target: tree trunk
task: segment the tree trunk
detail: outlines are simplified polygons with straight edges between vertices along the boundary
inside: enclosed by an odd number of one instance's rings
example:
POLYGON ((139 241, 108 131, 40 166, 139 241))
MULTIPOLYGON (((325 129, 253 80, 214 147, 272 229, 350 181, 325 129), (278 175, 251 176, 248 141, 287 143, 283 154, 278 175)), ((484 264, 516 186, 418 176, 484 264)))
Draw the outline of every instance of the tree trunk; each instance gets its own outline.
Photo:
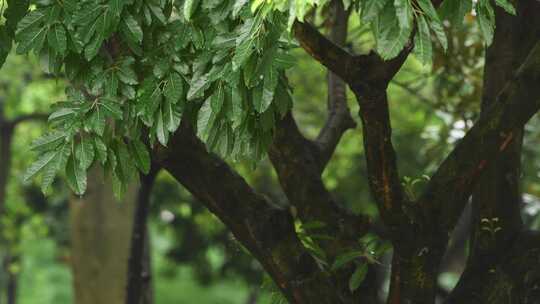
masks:
MULTIPOLYGON (((522 205, 520 184, 521 172, 521 154, 523 134, 523 127, 515 130, 514 140, 508 145, 510 146, 486 172, 482 175, 473 195, 473 207, 470 252, 466 270, 451 297, 448 303, 478 303, 484 301, 495 304, 501 303, 527 303, 526 278, 514 280, 502 266, 509 261, 508 253, 520 238, 523 228, 520 212, 522 205)), ((540 21, 537 14, 540 5, 531 1, 518 1, 517 6, 519 18, 506 14, 502 9, 497 9, 497 21, 494 42, 487 50, 484 74, 484 87, 482 105, 482 116, 496 100, 501 87, 513 76, 515 71, 523 61, 540 37, 540 21)), ((530 87, 531 92, 537 88, 530 87)))
MULTIPOLYGON (((7 185, 10 172, 12 157, 11 145, 14 131, 13 124, 5 120, 2 103, 0 100, 0 232, 2 234, 1 219, 4 215, 5 211, 7 185)), ((0 281, 0 283, 6 283, 4 284, 0 284, 0 303, 3 303, 3 294, 5 294, 5 299, 7 304, 11 304, 15 303, 16 299, 17 278, 15 274, 11 273, 8 268, 13 259, 9 254, 9 248, 4 248, 6 253, 0 266, 3 273, 0 275, 6 278, 5 282, 0 281), (5 293, 1 291, 5 289, 5 293)), ((2 244, 1 246, 9 246, 9 244, 2 244)), ((0 241, 4 238, 0 235, 0 241)))
POLYGON ((125 304, 148 304, 151 300, 151 277, 150 256, 149 247, 150 249, 147 223, 147 219, 150 206, 150 196, 152 187, 158 171, 154 167, 149 174, 141 177, 141 184, 138 193, 133 226, 131 238, 130 251, 128 262, 127 281, 126 287, 127 291, 125 304))
MULTIPOLYGON (((17 302, 18 280, 18 274, 12 272, 8 270, 7 273, 7 285, 6 290, 7 300, 6 304, 16 304, 17 302)), ((12 263, 18 263, 19 261, 19 257, 15 256, 9 256, 8 259, 8 265, 12 263)))
POLYGON ((94 304, 98 303, 125 304, 128 263, 131 236, 138 190, 138 183, 131 183, 121 203, 114 198, 111 183, 104 180, 101 171, 94 168, 89 172, 88 183, 88 190, 84 197, 73 198, 70 203, 71 238, 72 254, 72 269, 73 273, 76 304, 94 304))

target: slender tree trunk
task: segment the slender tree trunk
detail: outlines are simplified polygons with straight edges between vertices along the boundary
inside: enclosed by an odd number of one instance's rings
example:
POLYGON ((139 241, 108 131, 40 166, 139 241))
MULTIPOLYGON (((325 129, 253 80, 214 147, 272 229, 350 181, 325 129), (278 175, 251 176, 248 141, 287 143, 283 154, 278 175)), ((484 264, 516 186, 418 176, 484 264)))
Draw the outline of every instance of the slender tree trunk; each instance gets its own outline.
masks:
POLYGON ((144 292, 151 290, 150 281, 151 283, 151 274, 149 260, 149 241, 147 223, 148 214, 150 206, 150 200, 151 190, 158 171, 157 169, 152 169, 148 175, 141 177, 141 184, 138 193, 133 228, 131 238, 130 252, 128 264, 126 295, 126 304, 134 304, 147 303, 152 296, 144 292))
MULTIPOLYGON (((0 100, 0 219, 4 216, 5 210, 7 186, 11 167, 12 155, 11 146, 14 130, 13 125, 9 121, 5 120, 3 109, 3 105, 0 100)), ((2 248, 7 252, 0 269, 4 273, 0 275, 6 278, 5 286, 0 285, 0 303, 3 302, 2 296, 4 290, 6 302, 8 304, 14 304, 16 300, 17 279, 16 275, 10 272, 8 268, 12 261, 12 257, 9 253, 9 248, 2 248)), ((2 232, 1 221, 0 222, 0 233, 2 232)), ((9 244, 2 244, 1 246, 9 246, 9 244)), ((0 235, 0 240, 2 240, 2 236, 0 235)))
MULTIPOLYGON (((7 273, 7 286, 6 290, 7 300, 6 304, 16 304, 17 302, 18 279, 18 274, 12 272, 8 270, 7 273)), ((8 256, 8 265, 12 263, 16 263, 19 262, 19 257, 17 256, 8 256)))

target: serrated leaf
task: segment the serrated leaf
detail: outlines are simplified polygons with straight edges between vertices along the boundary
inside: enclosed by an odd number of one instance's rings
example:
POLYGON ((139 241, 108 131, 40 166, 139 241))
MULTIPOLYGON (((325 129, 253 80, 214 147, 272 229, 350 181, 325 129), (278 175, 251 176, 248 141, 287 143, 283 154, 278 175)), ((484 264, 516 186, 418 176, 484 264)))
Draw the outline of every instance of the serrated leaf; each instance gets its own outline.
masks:
POLYGON ((445 31, 444 32, 444 27, 438 13, 432 4, 431 0, 417 0, 418 4, 425 14, 428 16, 429 20, 428 25, 432 29, 444 50, 448 49, 448 43, 445 31))
POLYGON ((85 193, 87 186, 87 179, 86 172, 84 169, 77 165, 75 160, 72 155, 68 160, 66 167, 66 178, 67 182, 70 187, 77 195, 81 195, 85 193))
POLYGON ((134 49, 138 48, 138 44, 142 43, 143 37, 143 32, 141 27, 133 17, 132 15, 128 14, 123 19, 120 25, 120 30, 122 34, 126 37, 128 42, 129 42, 130 48, 134 49))
POLYGON ((92 113, 88 119, 88 125, 94 132, 100 136, 102 136, 104 133, 105 128, 106 124, 106 118, 100 107, 97 107, 95 111, 92 113))
POLYGON ((210 98, 208 98, 203 104, 199 110, 197 118, 197 133, 198 137, 205 141, 208 137, 209 130, 211 130, 213 126, 215 116, 213 113, 211 105, 210 98))
POLYGON ((146 146, 146 145, 139 140, 136 139, 131 141, 129 146, 132 156, 135 161, 135 164, 139 170, 145 174, 148 174, 150 170, 150 155, 146 146))
POLYGON ((56 151, 48 151, 40 156, 27 170, 23 176, 23 181, 28 182, 30 178, 34 177, 37 174, 54 159, 56 151))
POLYGON ((377 51, 381 56, 385 60, 391 59, 397 56, 401 51, 407 43, 412 30, 412 28, 400 28, 397 22, 393 25, 388 27, 383 36, 378 37, 377 44, 377 51))
POLYGON ((66 133, 61 131, 53 131, 50 133, 48 133, 44 135, 33 141, 31 145, 30 144, 30 149, 36 151, 45 151, 54 148, 64 141, 66 140, 66 133))
POLYGON ((66 31, 62 24, 55 24, 48 33, 47 37, 48 37, 49 46, 55 50, 58 54, 63 55, 64 55, 67 49, 67 40, 66 31))
POLYGON ((17 54, 24 54, 34 49, 37 52, 41 50, 43 46, 45 40, 47 36, 47 30, 46 26, 41 28, 32 28, 25 31, 17 35, 17 40, 19 43, 17 47, 17 54))
POLYGON ((170 103, 175 104, 183 98, 184 92, 184 88, 183 81, 181 77, 178 73, 172 72, 167 79, 167 82, 164 88, 164 95, 170 103))
POLYGON ((412 8, 410 3, 409 0, 394 0, 394 5, 396 12, 396 14, 399 24, 401 28, 407 28, 411 26, 412 18, 413 20, 412 8))
POLYGON ((166 99, 164 102, 163 109, 164 113, 164 122, 168 131, 172 133, 176 131, 180 125, 181 121, 182 112, 180 106, 177 104, 173 104, 166 99))
POLYGON ((82 137, 80 142, 76 145, 75 152, 76 159, 77 159, 82 169, 87 170, 92 164, 94 160, 95 154, 94 146, 93 145, 88 138, 86 138, 82 137))
POLYGON ((427 64, 431 63, 432 59, 432 45, 430 31, 429 27, 426 20, 425 20, 424 16, 420 16, 417 20, 417 24, 418 32, 415 38, 415 42, 414 53, 423 64, 427 64))
POLYGON ((119 166, 117 166, 115 172, 124 185, 127 185, 132 176, 136 173, 135 165, 128 148, 122 139, 118 139, 113 147, 116 154, 119 166))
POLYGON ((100 49, 103 42, 103 38, 100 33, 96 32, 94 36, 88 45, 85 47, 84 52, 85 57, 87 61, 91 61, 98 53, 100 49))
POLYGON ((202 75, 204 76, 197 77, 195 80, 191 82, 190 87, 187 94, 187 101, 192 100, 203 96, 205 90, 209 87, 210 83, 209 83, 207 75, 202 75))
POLYGON ((161 109, 156 113, 156 136, 158 140, 163 146, 167 146, 168 140, 168 135, 169 135, 163 119, 163 113, 161 109))
POLYGON ((63 170, 66 165, 67 160, 71 152, 71 144, 66 143, 61 147, 55 151, 55 156, 50 162, 44 169, 42 177, 41 186, 42 192, 46 192, 54 180, 54 179, 59 171, 63 170))
POLYGON ((106 163, 107 159, 108 150, 106 145, 105 144, 102 139, 97 136, 93 138, 94 147, 96 152, 97 158, 103 166, 106 163))
POLYGON ((101 98, 100 101, 101 109, 103 109, 107 115, 109 115, 114 118, 117 119, 122 119, 123 115, 122 109, 119 103, 114 100, 109 98, 101 98))
POLYGON ((132 66, 125 64, 124 64, 120 66, 120 67, 117 74, 118 77, 121 82, 130 85, 134 85, 138 84, 138 81, 137 76, 132 66))
POLYGON ((36 9, 27 14, 18 24, 17 29, 17 34, 20 34, 33 28, 40 27, 41 23, 45 21, 46 14, 48 10, 46 9, 36 9))
POLYGON ((211 105, 213 113, 219 113, 221 110, 223 106, 225 97, 225 89, 222 84, 219 84, 214 92, 210 98, 211 105))

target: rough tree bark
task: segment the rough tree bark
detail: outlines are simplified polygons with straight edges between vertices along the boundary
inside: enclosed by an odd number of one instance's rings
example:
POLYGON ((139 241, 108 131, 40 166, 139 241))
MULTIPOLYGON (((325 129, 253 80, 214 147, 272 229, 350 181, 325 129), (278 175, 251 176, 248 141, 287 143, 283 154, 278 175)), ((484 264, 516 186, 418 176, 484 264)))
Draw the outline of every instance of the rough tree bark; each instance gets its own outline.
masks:
MULTIPOLYGON (((363 126, 363 142, 371 191, 394 249, 390 290, 387 303, 396 303, 435 304, 439 267, 446 250, 449 236, 474 191, 472 256, 461 282, 448 298, 448 303, 536 303, 540 281, 540 236, 532 232, 523 231, 517 215, 520 194, 517 187, 518 157, 523 126, 540 108, 540 42, 538 17, 540 5, 537 1, 518 1, 518 17, 507 16, 499 10, 498 27, 494 45, 488 50, 483 108, 481 117, 436 170, 422 194, 414 201, 404 195, 397 169, 397 154, 392 144, 387 87, 410 53, 412 44, 406 47, 397 58, 385 62, 374 53, 353 55, 339 45, 341 41, 328 39, 308 23, 294 22, 293 29, 296 38, 307 52, 347 84, 354 94, 360 107, 359 115, 363 126), (501 229, 492 240, 484 241, 479 232, 485 218, 499 217, 501 229), (493 183, 509 191, 493 201, 486 193, 493 183), (508 31, 516 42, 515 49, 508 40, 508 31), (487 258, 485 263, 476 263, 478 257, 487 258)), ((377 303, 374 297, 368 297, 370 280, 366 280, 361 290, 351 294, 346 288, 347 273, 331 272, 320 268, 299 240, 293 225, 293 215, 304 221, 316 220, 325 223, 324 232, 336 238, 319 242, 330 260, 373 227, 367 219, 353 215, 337 204, 322 182, 321 174, 343 132, 352 126, 348 112, 342 107, 342 115, 332 115, 333 104, 338 105, 340 98, 330 98, 328 122, 317 140, 309 140, 301 134, 291 113, 287 114, 278 124, 269 154, 285 193, 296 212, 277 208, 268 198, 258 194, 222 160, 207 151, 204 145, 195 135, 189 122, 184 121, 167 148, 160 147, 156 152, 157 161, 218 217, 263 266, 289 301, 296 304, 377 303)))

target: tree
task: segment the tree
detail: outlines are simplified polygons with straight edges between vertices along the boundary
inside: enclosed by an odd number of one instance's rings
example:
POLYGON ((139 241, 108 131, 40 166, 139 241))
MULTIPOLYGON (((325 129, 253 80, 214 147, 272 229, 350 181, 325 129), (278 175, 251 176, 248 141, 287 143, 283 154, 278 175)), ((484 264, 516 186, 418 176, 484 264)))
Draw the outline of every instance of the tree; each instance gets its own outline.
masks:
POLYGON ((0 280, 0 300, 4 298, 6 303, 15 304, 18 286, 18 275, 22 254, 19 249, 21 232, 22 227, 30 222, 32 218, 41 213, 37 207, 27 203, 17 207, 13 202, 19 201, 30 192, 32 187, 17 187, 17 191, 11 191, 11 195, 8 195, 8 188, 13 187, 17 169, 21 168, 13 168, 12 164, 25 156, 14 154, 14 139, 18 129, 22 128, 26 123, 37 122, 44 122, 48 115, 43 112, 43 101, 58 96, 61 92, 55 88, 54 82, 37 69, 32 69, 32 66, 18 60, 13 60, 5 70, 12 76, 20 76, 14 78, 0 77, 0 164, 0 223, 0 257, 1 261, 0 280), (43 98, 30 98, 26 94, 26 88, 30 86, 30 83, 39 88, 43 94, 43 98), (17 66, 17 71, 13 70, 13 66, 17 66), (27 100, 22 100, 24 95, 27 100))
POLYGON ((35 1, 29 10, 28 1, 8 1, 2 42, 16 41, 19 53, 36 52, 47 62, 50 73, 65 73, 71 84, 68 100, 57 104, 49 119, 54 129, 32 146, 40 155, 28 171, 27 179, 41 172, 43 189, 49 186, 57 172, 64 171, 73 190, 80 195, 86 191, 86 172, 93 163, 102 163, 117 193, 122 193, 137 169, 144 174, 149 172, 151 159, 168 171, 227 226, 239 241, 260 263, 290 303, 376 303, 376 294, 366 261, 372 260, 373 239, 367 232, 375 232, 392 243, 393 255, 388 303, 434 303, 437 289, 437 274, 452 231, 472 195, 472 228, 469 263, 458 285, 447 298, 447 303, 535 303, 538 293, 540 235, 523 229, 520 216, 519 161, 524 124, 540 109, 540 93, 535 85, 540 79, 539 4, 532 1, 483 0, 475 1, 402 0, 314 1, 197 1, 139 0, 35 1), (431 61, 434 37, 444 49, 449 45, 444 30, 459 28, 465 15, 474 9, 478 26, 487 46, 481 116, 433 173, 419 197, 407 195, 397 169, 397 155, 392 143, 387 87, 412 52, 425 64, 431 61), (370 188, 384 228, 338 204, 320 178, 344 132, 354 127, 344 96, 348 85, 359 105, 370 188), (287 33, 292 33, 302 48, 329 70, 328 120, 314 141, 302 135, 291 112, 292 102, 285 70, 293 64, 289 51, 293 44, 287 33), (267 151, 290 205, 282 207, 257 192, 222 159, 227 157, 261 159, 267 151), (343 46, 347 40, 347 16, 354 11, 370 26, 375 50, 359 56, 343 46), (309 23, 321 17, 330 19, 332 29, 328 38, 309 23))

